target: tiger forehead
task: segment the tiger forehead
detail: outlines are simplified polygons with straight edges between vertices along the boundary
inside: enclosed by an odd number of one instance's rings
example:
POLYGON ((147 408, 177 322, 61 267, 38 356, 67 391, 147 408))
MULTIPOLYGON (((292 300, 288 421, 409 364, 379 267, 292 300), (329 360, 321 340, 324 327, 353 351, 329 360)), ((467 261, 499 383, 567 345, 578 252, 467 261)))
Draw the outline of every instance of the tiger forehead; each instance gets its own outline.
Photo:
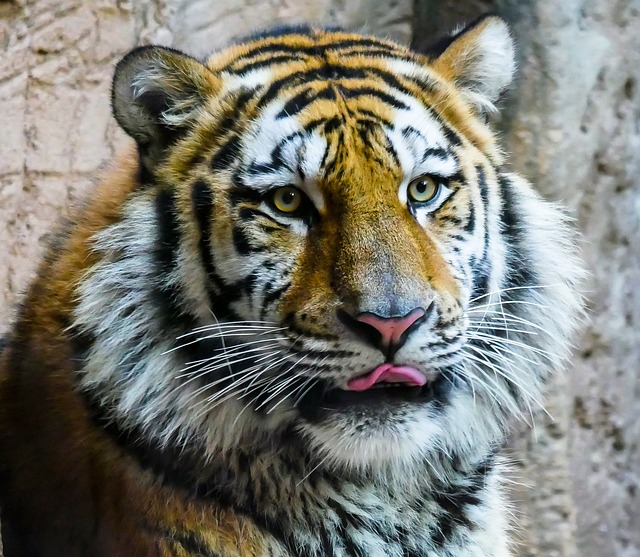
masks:
POLYGON ((341 176, 342 182, 348 176, 356 180, 372 173, 393 176, 398 183, 419 174, 432 173, 447 177, 459 172, 459 163, 452 149, 452 132, 446 130, 435 115, 419 102, 396 92, 386 92, 364 88, 340 88, 324 81, 324 86, 303 89, 273 101, 261 111, 242 139, 242 181, 251 188, 262 189, 291 184, 301 186, 341 176))
POLYGON ((286 90, 304 85, 321 86, 329 81, 334 82, 377 82, 377 86, 391 86, 409 95, 428 96, 435 92, 444 93, 446 88, 439 77, 429 70, 427 58, 396 44, 372 37, 316 30, 304 35, 297 34, 266 38, 259 41, 235 46, 211 56, 207 62, 208 67, 215 73, 223 77, 223 92, 230 93, 240 90, 259 90, 265 88, 259 104, 265 104, 286 90))
POLYGON ((308 62, 320 59, 325 60, 337 55, 343 58, 348 56, 373 55, 413 60, 419 60, 423 57, 397 44, 373 37, 319 29, 308 29, 303 32, 296 32, 264 37, 232 46, 212 55, 206 63, 213 71, 227 71, 233 73, 244 73, 265 65, 291 62, 295 60, 308 62))
POLYGON ((441 84, 426 68, 425 59, 396 44, 370 37, 317 30, 306 33, 269 37, 233 47, 214 56, 208 62, 209 67, 223 76, 223 92, 231 95, 249 93, 251 118, 242 138, 242 182, 252 188, 263 189, 292 184, 302 188, 319 206, 324 205, 317 184, 326 181, 330 174, 341 173, 343 185, 347 174, 357 181, 372 172, 394 177, 396 185, 422 171, 449 175, 457 171, 457 163, 451 154, 445 132, 436 115, 427 107, 435 100, 434 93, 441 84))

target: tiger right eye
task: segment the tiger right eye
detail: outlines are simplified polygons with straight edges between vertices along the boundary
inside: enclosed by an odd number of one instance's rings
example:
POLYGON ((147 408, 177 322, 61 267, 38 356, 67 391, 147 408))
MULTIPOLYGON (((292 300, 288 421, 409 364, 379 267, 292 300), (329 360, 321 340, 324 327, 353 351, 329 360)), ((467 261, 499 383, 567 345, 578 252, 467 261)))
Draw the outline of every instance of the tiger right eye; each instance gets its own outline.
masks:
POLYGON ((296 188, 292 186, 287 186, 276 189, 273 193, 272 198, 273 204, 278 211, 287 214, 293 213, 299 209, 302 203, 302 193, 296 188))
POLYGON ((428 175, 424 175, 410 182, 407 190, 409 199, 414 202, 421 203, 427 203, 436 197, 440 189, 440 185, 433 176, 428 175))

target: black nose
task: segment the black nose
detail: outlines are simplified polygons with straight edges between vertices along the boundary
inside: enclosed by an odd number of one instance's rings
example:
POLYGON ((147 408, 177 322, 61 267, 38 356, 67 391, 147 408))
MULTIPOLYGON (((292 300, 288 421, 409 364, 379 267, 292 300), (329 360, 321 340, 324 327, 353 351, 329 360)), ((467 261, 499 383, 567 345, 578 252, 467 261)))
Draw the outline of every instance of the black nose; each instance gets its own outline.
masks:
POLYGON ((383 316, 369 312, 363 312, 354 316, 340 308, 337 313, 338 317, 342 323, 370 344, 380 350, 388 359, 404 344, 411 333, 425 320, 434 304, 430 304, 426 311, 421 307, 416 307, 403 316, 383 316))

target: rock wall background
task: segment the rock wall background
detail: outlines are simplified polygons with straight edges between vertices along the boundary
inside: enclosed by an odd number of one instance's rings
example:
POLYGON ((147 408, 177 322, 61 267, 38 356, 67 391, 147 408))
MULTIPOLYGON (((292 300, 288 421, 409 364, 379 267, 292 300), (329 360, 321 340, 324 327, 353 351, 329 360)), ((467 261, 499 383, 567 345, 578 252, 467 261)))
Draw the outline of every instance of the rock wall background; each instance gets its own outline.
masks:
POLYGON ((520 74, 500 123, 513 167, 528 176, 548 198, 564 200, 570 207, 584 236, 583 251, 591 274, 587 285, 591 319, 577 345, 573 368, 549 387, 547 408, 554 419, 542 414, 536 418, 535 434, 526 429, 515 433, 509 449, 516 463, 513 498, 521 526, 519 557, 640 557, 640 295, 636 287, 640 280, 640 0, 353 0, 0 0, 0 131, 0 334, 6 331, 20 293, 30 279, 51 226, 90 182, 94 171, 126 140, 109 115, 108 92, 113 63, 132 46, 151 42, 175 46, 200 55, 258 27, 307 20, 358 28, 424 47, 443 31, 491 10, 509 19, 520 45, 520 74))

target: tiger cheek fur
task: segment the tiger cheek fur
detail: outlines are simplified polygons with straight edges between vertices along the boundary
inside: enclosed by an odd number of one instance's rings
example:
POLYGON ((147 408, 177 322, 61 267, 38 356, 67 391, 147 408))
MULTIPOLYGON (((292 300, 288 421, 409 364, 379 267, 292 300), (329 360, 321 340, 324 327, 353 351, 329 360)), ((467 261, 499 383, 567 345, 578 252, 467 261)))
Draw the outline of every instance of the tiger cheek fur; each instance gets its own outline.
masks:
POLYGON ((503 20, 488 16, 442 41, 424 56, 378 38, 303 27, 252 37, 201 62, 174 50, 152 46, 134 50, 117 65, 113 89, 114 116, 138 146, 115 161, 51 247, 21 308, 0 359, 0 506, 6 557, 108 556, 315 557, 508 557, 508 512, 502 487, 507 469, 498 449, 511 420, 533 411, 548 375, 564 363, 580 311, 579 271, 572 234, 561 210, 541 199, 525 181, 505 170, 499 146, 486 117, 513 76, 513 44, 503 20))

